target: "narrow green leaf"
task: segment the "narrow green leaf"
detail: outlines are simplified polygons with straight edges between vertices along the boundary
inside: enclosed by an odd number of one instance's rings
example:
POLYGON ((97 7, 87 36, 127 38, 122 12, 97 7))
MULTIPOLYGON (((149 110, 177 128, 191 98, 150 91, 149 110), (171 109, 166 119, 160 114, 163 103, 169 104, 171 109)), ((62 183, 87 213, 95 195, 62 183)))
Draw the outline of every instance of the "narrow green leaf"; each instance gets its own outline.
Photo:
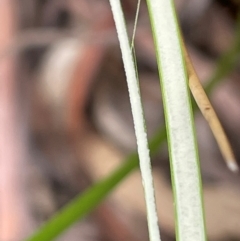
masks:
POLYGON ((181 47, 181 35, 180 37, 173 1, 159 0, 147 0, 150 18, 154 36, 155 47, 157 54, 157 60, 161 78, 161 86, 167 130, 172 182, 174 196, 175 208, 176 236, 179 241, 204 241, 206 238, 203 204, 201 180, 198 156, 198 151, 196 143, 194 124, 192 113, 191 101, 189 97, 188 78, 185 68, 185 63, 181 47))
POLYGON ((154 192, 153 180, 151 167, 150 154, 148 144, 147 135, 145 126, 145 122, 141 100, 139 85, 138 75, 137 70, 135 66, 134 58, 129 41, 123 12, 120 0, 110 0, 110 2, 118 36, 125 71, 129 94, 135 132, 137 142, 137 146, 139 158, 140 168, 143 186, 146 205, 148 226, 149 233, 149 237, 151 241, 160 241, 160 234, 158 224, 158 218, 157 214, 155 197, 154 192))
MULTIPOLYGON (((97 183, 78 196, 69 203, 58 212, 45 224, 39 229, 30 237, 25 241, 50 241, 54 239, 63 232, 70 226, 74 223, 80 219, 84 217, 98 205, 113 190, 131 171, 138 167, 138 157, 137 153, 134 153, 125 160, 124 164, 120 167, 107 178, 97 183)), ((160 143, 164 141, 166 137, 165 129, 161 129, 155 136, 150 143, 150 151, 152 155, 156 154, 160 143)))

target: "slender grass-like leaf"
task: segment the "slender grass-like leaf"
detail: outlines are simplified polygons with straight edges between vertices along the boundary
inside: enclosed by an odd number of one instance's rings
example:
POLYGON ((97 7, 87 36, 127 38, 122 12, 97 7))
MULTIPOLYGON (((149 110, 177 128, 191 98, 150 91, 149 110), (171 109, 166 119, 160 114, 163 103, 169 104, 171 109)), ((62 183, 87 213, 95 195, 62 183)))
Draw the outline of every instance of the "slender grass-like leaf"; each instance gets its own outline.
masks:
MULTIPOLYGON (((100 181, 75 198, 58 212, 47 222, 41 227, 30 237, 25 241, 50 241, 56 238, 74 223, 83 218, 93 210, 96 206, 100 204, 103 199, 115 188, 128 174, 139 166, 139 161, 137 153, 132 153, 124 162, 124 164, 115 171, 108 177, 101 181, 100 181)), ((150 148, 151 155, 156 154, 160 144, 165 141, 166 137, 165 129, 164 128, 158 131, 158 132, 149 144, 150 148)))
POLYGON ((151 167, 150 154, 149 150, 144 118, 139 87, 138 78, 138 74, 136 70, 134 59, 128 37, 124 16, 121 5, 120 0, 110 0, 110 2, 120 45, 124 67, 125 70, 131 107, 135 132, 137 143, 137 147, 139 158, 140 167, 144 192, 145 199, 146 203, 147 217, 150 241, 160 241, 160 236, 158 224, 158 218, 156 209, 156 205, 154 193, 153 181, 151 167))
POLYGON ((234 172, 238 172, 238 166, 229 141, 226 135, 219 119, 201 84, 201 83, 189 56, 186 49, 184 41, 182 45, 183 46, 183 50, 186 62, 188 72, 189 86, 192 94, 196 102, 204 117, 208 123, 217 142, 220 150, 229 169, 234 172))
POLYGON ((180 37, 173 1, 159 0, 147 0, 148 7, 154 36, 158 65, 161 77, 161 85, 168 139, 172 182, 174 196, 175 208, 176 236, 179 241, 203 241, 206 239, 201 180, 198 156, 198 152, 195 138, 195 134, 191 103, 189 96, 188 81, 188 77, 185 68, 185 63, 181 47, 181 35, 180 37))

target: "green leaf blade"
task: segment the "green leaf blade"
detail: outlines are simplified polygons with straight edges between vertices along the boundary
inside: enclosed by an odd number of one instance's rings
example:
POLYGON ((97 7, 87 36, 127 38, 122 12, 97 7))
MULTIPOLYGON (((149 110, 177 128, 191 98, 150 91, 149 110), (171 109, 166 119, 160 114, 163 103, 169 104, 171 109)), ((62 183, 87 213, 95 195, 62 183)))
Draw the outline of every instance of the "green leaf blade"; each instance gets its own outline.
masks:
POLYGON ((205 225, 203 212, 201 178, 199 168, 198 152, 195 137, 195 131, 193 125, 193 119, 188 87, 188 79, 185 68, 181 47, 181 39, 176 19, 174 6, 172 1, 158 0, 148 0, 147 2, 151 18, 151 22, 154 34, 155 45, 157 53, 157 58, 161 79, 162 92, 164 107, 167 130, 171 169, 172 182, 174 193, 177 235, 177 239, 181 241, 188 241, 192 240, 199 241, 204 241, 206 237, 205 232, 205 225))

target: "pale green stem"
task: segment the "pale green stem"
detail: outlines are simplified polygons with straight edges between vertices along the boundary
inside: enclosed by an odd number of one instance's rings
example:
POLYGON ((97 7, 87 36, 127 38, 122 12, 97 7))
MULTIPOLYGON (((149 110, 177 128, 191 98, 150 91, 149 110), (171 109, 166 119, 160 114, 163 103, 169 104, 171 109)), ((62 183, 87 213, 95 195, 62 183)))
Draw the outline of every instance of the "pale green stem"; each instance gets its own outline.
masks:
POLYGON ((134 125, 137 142, 138 152, 140 164, 140 168, 142 177, 142 181, 144 189, 146 203, 148 224, 149 232, 149 236, 151 241, 160 241, 160 235, 158 225, 158 220, 155 201, 153 183, 151 168, 150 156, 149 151, 143 111, 140 94, 136 70, 134 64, 134 58, 132 54, 131 48, 128 37, 124 17, 122 10, 121 5, 119 0, 110 0, 111 6, 120 44, 124 66, 126 74, 129 93, 134 125))
POLYGON ((205 230, 202 197, 202 191, 197 147, 195 139, 195 131, 193 125, 193 120, 188 87, 188 79, 185 69, 185 65, 182 53, 180 36, 174 8, 173 1, 167 0, 147 0, 154 36, 158 65, 160 70, 162 91, 167 130, 170 159, 171 167, 172 181, 174 196, 176 219, 176 229, 177 240, 184 241, 204 241, 206 237, 205 230))

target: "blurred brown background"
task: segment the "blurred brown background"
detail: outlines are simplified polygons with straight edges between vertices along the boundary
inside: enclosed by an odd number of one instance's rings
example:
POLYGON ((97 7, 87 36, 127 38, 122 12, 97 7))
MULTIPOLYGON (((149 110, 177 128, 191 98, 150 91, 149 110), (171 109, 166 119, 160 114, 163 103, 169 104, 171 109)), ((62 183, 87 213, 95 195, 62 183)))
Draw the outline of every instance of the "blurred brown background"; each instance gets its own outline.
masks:
MULTIPOLYGON (((107 175, 124 161, 124 158, 136 148, 132 119, 120 52, 108 0, 1 0, 0 5, 0 241, 21 241, 65 204, 92 184, 107 175)), ((226 167, 210 130, 201 114, 196 113, 196 122, 203 181, 208 237, 210 241, 240 241, 240 174, 233 174, 226 167)), ((231 47, 234 38, 239 1, 235 0, 175 0, 178 15, 189 51, 201 80, 205 83, 215 70, 216 63, 220 56, 231 47)), ((89 216, 75 225, 57 240, 62 241, 117 241, 128 240, 141 241, 148 240, 145 207, 139 171, 135 171, 114 191, 106 201, 89 216)), ((149 136, 153 135, 158 127, 164 124, 158 76, 146 4, 142 1, 135 43, 141 86, 149 136)), ((240 157, 240 78, 239 63, 235 70, 216 87, 210 97, 228 135, 238 161, 240 157)), ((167 241, 174 240, 174 226, 173 207, 167 150, 165 144, 153 160, 154 174, 162 240, 167 241)), ((137 0, 122 0, 130 36, 131 36, 137 4, 137 0)))

